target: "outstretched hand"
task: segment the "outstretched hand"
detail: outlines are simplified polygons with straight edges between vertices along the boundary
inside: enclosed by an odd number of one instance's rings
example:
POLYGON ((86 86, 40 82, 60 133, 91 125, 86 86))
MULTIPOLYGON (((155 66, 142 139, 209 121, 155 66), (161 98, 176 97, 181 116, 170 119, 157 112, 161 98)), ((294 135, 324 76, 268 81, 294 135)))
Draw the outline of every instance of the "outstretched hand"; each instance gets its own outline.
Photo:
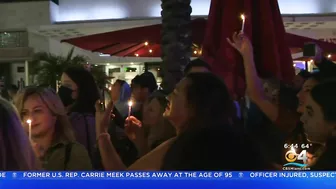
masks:
POLYGON ((244 58, 249 58, 253 56, 253 48, 251 42, 248 37, 244 35, 244 34, 240 32, 240 33, 235 32, 232 37, 232 40, 228 38, 227 39, 228 43, 238 51, 243 57, 244 58))

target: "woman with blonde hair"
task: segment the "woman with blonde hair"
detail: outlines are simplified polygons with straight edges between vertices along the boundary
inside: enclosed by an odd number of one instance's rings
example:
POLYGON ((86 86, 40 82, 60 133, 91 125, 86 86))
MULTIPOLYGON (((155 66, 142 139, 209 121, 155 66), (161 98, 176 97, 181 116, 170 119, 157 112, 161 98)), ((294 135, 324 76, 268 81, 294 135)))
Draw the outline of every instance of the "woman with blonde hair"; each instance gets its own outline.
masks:
POLYGON ((13 105, 4 99, 0 97, 0 171, 19 171, 38 170, 39 166, 38 162, 35 156, 27 136, 24 131, 18 115, 13 105))
POLYGON ((35 153, 42 162, 42 167, 46 170, 52 171, 69 170, 73 171, 84 170, 91 170, 92 168, 88 154, 84 146, 81 145, 76 142, 65 108, 62 103, 62 102, 53 89, 38 87, 27 87, 18 93, 15 100, 15 104, 21 116, 21 119, 24 123, 24 127, 29 133, 29 125, 26 123, 29 118, 31 121, 31 140, 35 153))

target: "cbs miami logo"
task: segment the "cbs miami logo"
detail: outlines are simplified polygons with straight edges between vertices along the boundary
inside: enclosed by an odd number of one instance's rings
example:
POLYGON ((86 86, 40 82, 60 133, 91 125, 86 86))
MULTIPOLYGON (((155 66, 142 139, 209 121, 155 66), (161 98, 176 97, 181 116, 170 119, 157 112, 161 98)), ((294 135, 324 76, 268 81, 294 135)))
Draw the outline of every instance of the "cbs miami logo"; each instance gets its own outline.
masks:
POLYGON ((303 168, 307 166, 308 159, 307 156, 307 152, 306 150, 302 150, 300 154, 297 154, 294 148, 293 148, 286 152, 285 157, 285 158, 288 163, 287 163, 282 166, 287 167, 292 167, 303 168))

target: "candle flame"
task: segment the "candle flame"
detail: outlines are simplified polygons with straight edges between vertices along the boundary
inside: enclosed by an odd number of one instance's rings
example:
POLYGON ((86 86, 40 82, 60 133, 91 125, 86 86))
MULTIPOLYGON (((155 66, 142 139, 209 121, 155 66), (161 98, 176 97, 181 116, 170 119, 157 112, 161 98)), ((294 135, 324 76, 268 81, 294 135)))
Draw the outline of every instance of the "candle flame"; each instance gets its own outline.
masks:
POLYGON ((243 20, 245 20, 245 17, 243 13, 241 16, 242 21, 243 20))
POLYGON ((26 121, 28 124, 31 124, 32 121, 29 119, 26 121))
POLYGON ((130 108, 133 104, 133 102, 131 101, 130 102, 129 100, 128 105, 130 108))

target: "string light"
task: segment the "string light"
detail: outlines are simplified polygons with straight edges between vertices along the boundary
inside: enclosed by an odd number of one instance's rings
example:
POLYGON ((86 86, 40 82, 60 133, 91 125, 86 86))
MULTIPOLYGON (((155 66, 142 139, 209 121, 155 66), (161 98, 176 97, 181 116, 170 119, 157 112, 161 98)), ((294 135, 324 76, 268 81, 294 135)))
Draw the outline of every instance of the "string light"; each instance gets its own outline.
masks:
POLYGON ((194 53, 195 54, 199 53, 195 50, 194 53))
POLYGON ((326 57, 331 58, 331 54, 327 54, 329 55, 326 57))
POLYGON ((148 46, 148 42, 145 42, 144 45, 147 46, 148 46))
POLYGON ((293 67, 296 67, 296 64, 293 64, 293 67))
POLYGON ((140 56, 138 55, 140 54, 135 54, 136 57, 140 56))
POLYGON ((152 49, 151 50, 150 48, 149 53, 152 53, 152 49))

